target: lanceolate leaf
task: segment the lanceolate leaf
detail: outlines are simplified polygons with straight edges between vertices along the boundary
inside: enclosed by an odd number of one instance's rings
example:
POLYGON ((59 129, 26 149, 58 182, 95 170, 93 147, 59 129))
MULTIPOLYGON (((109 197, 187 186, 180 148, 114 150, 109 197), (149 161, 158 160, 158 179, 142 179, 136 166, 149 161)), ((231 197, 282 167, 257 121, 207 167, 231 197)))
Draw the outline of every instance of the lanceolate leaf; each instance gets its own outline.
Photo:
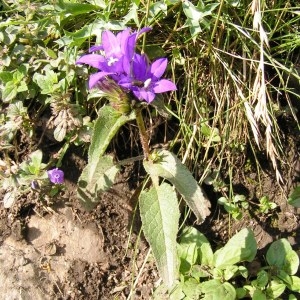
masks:
POLYGON ((99 114, 95 124, 91 144, 89 148, 88 157, 88 161, 91 166, 97 164, 99 157, 103 155, 107 148, 111 140, 116 134, 121 127, 127 122, 136 118, 134 112, 129 115, 123 115, 119 113, 113 108, 110 106, 104 106, 99 110, 99 114))
POLYGON ((119 168, 115 165, 111 156, 101 156, 97 161, 96 165, 92 165, 89 163, 84 169, 79 179, 78 184, 77 193, 79 198, 83 205, 87 210, 91 210, 100 201, 99 194, 109 189, 113 184, 116 176, 119 170, 119 168))
POLYGON ((177 190, 182 196, 188 205, 197 217, 198 222, 202 222, 210 213, 210 203, 207 198, 204 192, 192 175, 189 171, 174 154, 166 150, 159 150, 157 153, 157 159, 153 161, 144 161, 144 166, 146 170, 150 175, 162 177, 168 180, 175 186, 177 190))
POLYGON ((79 179, 77 193, 78 191, 78 196, 86 209, 90 210, 100 201, 99 194, 109 189, 113 184, 117 173, 120 168, 114 165, 112 157, 108 156, 103 156, 111 140, 116 134, 122 125, 129 121, 134 119, 135 117, 134 113, 127 115, 123 115, 117 112, 116 110, 109 106, 105 106, 100 109, 98 117, 95 124, 91 143, 88 154, 88 164, 84 169, 79 179))
POLYGON ((168 183, 162 183, 161 185, 142 192, 139 199, 140 209, 140 213, 142 221, 144 234, 152 249, 160 275, 166 285, 170 287, 173 285, 178 274, 178 268, 176 246, 176 238, 178 230, 179 216, 179 212, 178 203, 175 191, 173 189, 168 183))

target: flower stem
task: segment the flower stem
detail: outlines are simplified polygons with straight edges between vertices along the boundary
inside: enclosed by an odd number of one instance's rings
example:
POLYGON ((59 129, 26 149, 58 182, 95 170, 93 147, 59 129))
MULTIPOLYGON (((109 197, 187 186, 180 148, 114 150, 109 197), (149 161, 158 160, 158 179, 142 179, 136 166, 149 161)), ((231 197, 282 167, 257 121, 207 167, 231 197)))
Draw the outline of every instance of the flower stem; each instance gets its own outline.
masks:
POLYGON ((148 160, 148 159, 150 152, 148 143, 149 139, 145 126, 141 112, 141 108, 137 108, 136 111, 136 122, 138 126, 141 143, 143 150, 145 159, 148 160))

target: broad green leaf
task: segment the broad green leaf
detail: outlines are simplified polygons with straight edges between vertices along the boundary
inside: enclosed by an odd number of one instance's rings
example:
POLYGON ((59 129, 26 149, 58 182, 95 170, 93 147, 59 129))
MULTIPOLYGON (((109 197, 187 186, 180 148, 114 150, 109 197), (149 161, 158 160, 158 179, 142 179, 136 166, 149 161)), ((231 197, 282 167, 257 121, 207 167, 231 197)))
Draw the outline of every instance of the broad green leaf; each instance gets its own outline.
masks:
POLYGON ((280 296, 284 291, 286 287, 287 286, 278 280, 272 280, 269 284, 267 288, 266 293, 268 297, 268 298, 273 299, 278 299, 280 296))
POLYGON ((289 283, 287 283, 287 287, 291 290, 295 292, 300 293, 300 278, 296 276, 290 276, 291 281, 290 285, 289 283))
POLYGON ((200 288, 201 288, 201 292, 205 294, 206 295, 200 299, 210 300, 213 299, 231 300, 235 300, 236 298, 236 293, 235 289, 230 283, 226 282, 222 283, 219 279, 213 279, 208 281, 201 283, 200 288))
POLYGON ((296 207, 300 207, 300 186, 297 186, 291 194, 288 199, 288 203, 293 206, 296 207))
POLYGON ((80 177, 78 182, 77 193, 79 199, 87 210, 90 210, 94 208, 100 200, 99 196, 102 192, 106 191, 113 185, 114 181, 119 169, 114 163, 112 157, 107 155, 99 157, 95 165, 90 163, 85 167, 80 177))
POLYGON ((214 263, 215 267, 220 269, 224 269, 228 266, 244 261, 252 261, 255 257, 257 250, 257 246, 255 238, 253 232, 249 229, 245 228, 236 234, 227 242, 225 246, 218 250, 214 254, 214 263))
POLYGON ((252 300, 267 300, 267 298, 265 294, 260 289, 256 289, 253 294, 252 296, 252 300))
POLYGON ((257 275, 257 279, 252 281, 252 285, 260 289, 261 289, 265 288, 268 283, 269 279, 268 273, 264 270, 260 270, 262 271, 259 271, 257 275))
POLYGON ((174 154, 166 150, 158 150, 156 154, 158 158, 154 160, 144 161, 144 166, 146 171, 152 176, 158 176, 164 178, 172 183, 191 209, 196 216, 198 222, 202 222, 210 213, 210 203, 206 197, 205 193, 194 178, 190 172, 174 154))
POLYGON ((213 264, 213 252, 211 248, 210 244, 205 235, 201 233, 196 229, 192 227, 186 227, 183 232, 180 238, 180 245, 184 245, 185 244, 189 245, 194 243, 197 246, 199 258, 199 261, 201 265, 205 265, 212 266, 213 264))
POLYGON ((201 299, 199 298, 201 295, 201 288, 198 281, 197 280, 193 278, 190 278, 182 284, 182 289, 187 298, 184 299, 201 299))
POLYGON ((176 239, 178 230, 179 216, 180 216, 176 194, 173 188, 168 183, 164 182, 159 186, 155 186, 147 190, 141 192, 139 200, 140 212, 144 234, 152 249, 160 275, 166 285, 170 287, 173 285, 178 275, 178 264, 176 246, 176 239))
POLYGON ((97 120, 95 124, 92 138, 88 153, 88 163, 92 166, 97 164, 99 157, 103 155, 107 148, 111 140, 116 134, 121 127, 127 122, 136 118, 134 112, 129 115, 122 115, 110 106, 103 106, 99 111, 97 120))
POLYGON ((268 264, 272 266, 276 266, 284 271, 289 275, 293 275, 297 272, 299 265, 299 258, 297 254, 292 248, 288 240, 283 238, 272 243, 269 248, 267 252, 266 257, 268 264))

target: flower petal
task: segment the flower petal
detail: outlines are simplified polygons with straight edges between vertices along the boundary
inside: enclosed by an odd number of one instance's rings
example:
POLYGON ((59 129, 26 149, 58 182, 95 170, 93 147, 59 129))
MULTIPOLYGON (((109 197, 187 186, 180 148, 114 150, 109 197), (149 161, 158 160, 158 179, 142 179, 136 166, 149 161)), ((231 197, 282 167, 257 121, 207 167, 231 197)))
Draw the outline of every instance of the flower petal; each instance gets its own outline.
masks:
POLYGON ((88 52, 92 53, 90 52, 94 52, 98 51, 103 50, 103 46, 101 45, 95 45, 91 47, 90 47, 88 51, 88 52))
POLYGON ((145 89, 139 89, 135 91, 133 91, 133 94, 140 100, 144 100, 148 103, 150 103, 154 100, 155 96, 155 94, 153 92, 144 90, 145 89))
POLYGON ((135 54, 134 57, 132 65, 133 75, 134 73, 134 78, 141 81, 145 81, 147 79, 147 75, 148 61, 146 56, 144 55, 135 54))
POLYGON ((150 70, 151 74, 158 79, 163 75, 166 69, 167 65, 167 58, 162 58, 155 60, 151 65, 150 70))
POLYGON ((175 84, 171 81, 166 79, 163 79, 156 82, 155 83, 153 87, 153 91, 156 93, 161 93, 169 91, 173 91, 177 89, 175 84))
POLYGON ((117 38, 111 31, 107 30, 102 33, 102 45, 104 50, 106 54, 118 52, 119 46, 119 44, 117 38))
POLYGON ((106 60, 103 57, 103 56, 96 54, 86 54, 88 55, 84 55, 77 60, 76 63, 77 64, 87 64, 95 68, 99 68, 101 63, 102 62, 106 60))
POLYGON ((89 89, 91 89, 105 76, 113 74, 109 72, 98 72, 96 73, 95 73, 91 75, 90 74, 89 81, 89 89))

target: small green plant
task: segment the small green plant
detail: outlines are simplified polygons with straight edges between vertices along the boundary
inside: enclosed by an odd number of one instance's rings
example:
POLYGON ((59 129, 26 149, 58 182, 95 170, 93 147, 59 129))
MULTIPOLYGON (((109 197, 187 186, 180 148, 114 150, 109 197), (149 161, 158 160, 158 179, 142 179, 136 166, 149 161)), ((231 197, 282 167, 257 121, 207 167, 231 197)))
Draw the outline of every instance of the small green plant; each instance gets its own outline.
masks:
MULTIPOLYGON (((186 227, 181 235, 178 247, 178 253, 180 260, 180 279, 169 294, 169 299, 224 299, 231 300, 249 298, 258 300, 262 299, 278 299, 284 293, 287 287, 289 292, 300 293, 300 278, 295 275, 299 266, 299 259, 297 254, 292 248, 286 239, 281 239, 272 243, 269 248, 266 255, 266 265, 261 267, 256 274, 251 274, 247 267, 247 262, 250 263, 256 258, 257 252, 257 245, 253 232, 249 229, 243 229, 237 233, 222 247, 213 252, 211 245, 205 236, 194 228, 186 227)), ((160 299, 165 288, 161 287, 155 293, 155 299, 160 299)), ((292 293, 289 297, 293 297, 292 293)))
POLYGON ((274 210, 277 206, 278 205, 274 202, 270 201, 269 197, 267 196, 263 196, 263 197, 259 199, 259 212, 263 213, 264 214, 268 214, 270 210, 274 210))
POLYGON ((11 161, 9 163, 2 160, 0 160, 0 178, 1 188, 4 192, 3 202, 5 208, 10 208, 14 204, 18 197, 32 189, 40 192, 41 195, 47 194, 51 197, 55 196, 61 189, 60 183, 61 185, 64 180, 63 171, 57 169, 59 174, 53 174, 53 170, 46 171, 47 165, 42 162, 43 155, 41 150, 36 150, 30 154, 28 160, 24 161, 19 165, 11 161))
POLYGON ((243 214, 243 210, 247 210, 249 207, 249 203, 244 195, 234 195, 231 199, 227 197, 224 196, 219 198, 218 200, 218 204, 222 205, 226 211, 230 214, 231 214, 234 219, 239 220, 242 218, 243 214))

